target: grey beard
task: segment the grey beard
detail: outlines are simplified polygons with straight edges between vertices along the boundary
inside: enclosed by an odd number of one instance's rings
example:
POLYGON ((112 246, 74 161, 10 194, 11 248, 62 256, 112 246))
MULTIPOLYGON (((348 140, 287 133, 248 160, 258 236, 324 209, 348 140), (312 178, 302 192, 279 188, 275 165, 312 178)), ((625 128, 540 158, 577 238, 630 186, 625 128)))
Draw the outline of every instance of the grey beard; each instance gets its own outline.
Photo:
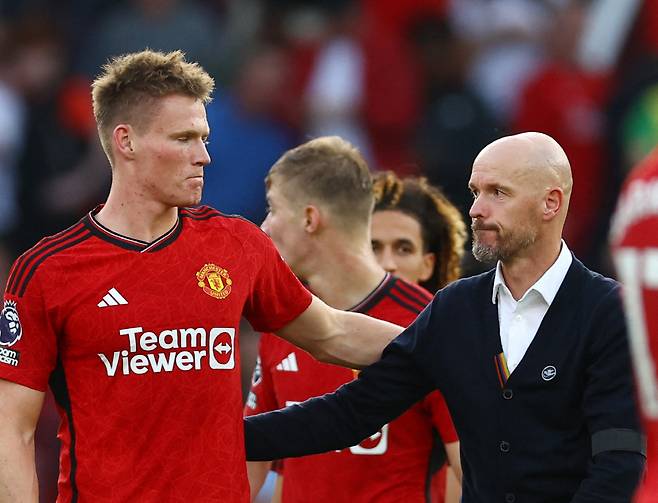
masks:
POLYGON ((473 240, 472 247, 472 253, 476 260, 482 263, 489 264, 495 263, 500 259, 500 255, 499 251, 494 248, 485 246, 479 243, 475 240, 473 240))
POLYGON ((475 237, 473 238, 472 249, 473 256, 480 262, 485 263, 495 263, 500 260, 504 262, 513 257, 523 250, 535 243, 537 237, 537 233, 534 229, 530 229, 525 235, 518 236, 512 236, 500 243, 499 247, 492 247, 486 246, 478 242, 475 237))

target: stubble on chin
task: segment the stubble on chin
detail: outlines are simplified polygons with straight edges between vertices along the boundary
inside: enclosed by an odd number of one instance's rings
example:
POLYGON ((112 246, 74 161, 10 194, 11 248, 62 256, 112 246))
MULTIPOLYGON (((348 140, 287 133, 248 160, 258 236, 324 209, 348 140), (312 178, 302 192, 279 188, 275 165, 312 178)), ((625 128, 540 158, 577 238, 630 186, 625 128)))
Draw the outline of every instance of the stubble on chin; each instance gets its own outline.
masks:
POLYGON ((472 253, 476 260, 482 263, 488 264, 497 262, 500 259, 498 251, 495 247, 485 245, 479 242, 474 236, 472 246, 472 253))
POLYGON ((495 263, 500 260, 504 262, 516 256, 523 250, 531 246, 536 242, 537 236, 537 230, 531 227, 527 227, 512 234, 504 234, 498 233, 498 241, 497 245, 488 246, 480 242, 475 233, 473 237, 472 250, 473 255, 478 261, 486 264, 495 263))

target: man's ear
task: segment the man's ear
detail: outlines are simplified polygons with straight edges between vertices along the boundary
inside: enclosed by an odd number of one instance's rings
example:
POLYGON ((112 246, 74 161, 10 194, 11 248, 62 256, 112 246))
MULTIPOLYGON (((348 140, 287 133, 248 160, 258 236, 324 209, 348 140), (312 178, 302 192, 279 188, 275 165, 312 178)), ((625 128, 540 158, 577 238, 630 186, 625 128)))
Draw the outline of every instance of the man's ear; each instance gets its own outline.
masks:
POLYGON ((319 208, 313 205, 307 205, 304 209, 304 228, 306 232, 311 234, 317 232, 321 224, 322 217, 322 213, 320 212, 319 208))
POLYGON ((564 194, 561 188, 556 188, 549 189, 549 190, 544 199, 543 206, 543 216, 545 220, 550 220, 554 218, 561 210, 564 198, 564 194))
POLYGON ((134 142, 134 130, 129 124, 119 124, 114 128, 112 138, 115 151, 121 156, 127 159, 135 159, 134 142))

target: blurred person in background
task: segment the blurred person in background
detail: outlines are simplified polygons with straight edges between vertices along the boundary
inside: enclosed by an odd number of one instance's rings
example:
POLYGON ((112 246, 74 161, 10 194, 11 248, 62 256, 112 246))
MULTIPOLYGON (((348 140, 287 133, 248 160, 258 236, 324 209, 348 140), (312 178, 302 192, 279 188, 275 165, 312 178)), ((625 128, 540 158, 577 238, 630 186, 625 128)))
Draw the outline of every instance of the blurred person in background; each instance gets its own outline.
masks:
POLYGON ((212 69, 216 62, 216 55, 221 52, 223 31, 222 20, 217 17, 215 11, 206 7, 203 2, 196 0, 125 0, 111 5, 103 16, 95 19, 96 23, 94 29, 88 32, 88 40, 84 41, 84 48, 81 52, 78 70, 89 76, 93 75, 106 60, 111 57, 148 48, 164 51, 181 50, 193 60, 198 61, 206 68, 212 69))
POLYGON ((553 11, 561 6, 564 0, 451 0, 448 14, 453 26, 461 38, 468 40, 476 49, 472 63, 469 69, 469 79, 473 87, 493 113, 497 121, 506 125, 515 114, 520 90, 527 79, 544 59, 544 34, 553 11))
POLYGON ((19 62, 16 57, 18 52, 15 47, 15 34, 9 24, 0 21, 0 46, 4 48, 0 53, 0 128, 3 132, 0 138, 0 287, 4 287, 12 259, 17 250, 14 249, 10 233, 19 225, 18 184, 18 171, 17 166, 18 156, 23 144, 25 132, 24 125, 26 112, 24 98, 21 92, 21 76, 17 70, 19 62))
POLYGON ((265 193, 262 181, 271 166, 285 151, 293 146, 294 132, 284 124, 282 108, 286 105, 285 96, 290 77, 290 65, 289 56, 283 47, 270 43, 263 43, 246 52, 230 88, 225 90, 219 89, 211 103, 207 106, 208 121, 212 136, 208 149, 211 159, 211 164, 205 175, 203 202, 226 213, 239 214, 257 224, 265 218, 265 193))
POLYGON ((0 53, 0 130, 4 131, 0 138, 0 243, 3 243, 10 233, 16 226, 19 220, 18 195, 18 171, 17 167, 18 157, 25 139, 25 125, 26 113, 25 98, 23 94, 24 75, 21 57, 23 56, 22 45, 18 34, 8 25, 0 24, 0 45, 3 49, 0 53))
POLYGON ((393 170, 401 175, 419 174, 419 159, 414 147, 414 136, 423 110, 421 77, 414 59, 414 48, 406 36, 411 23, 418 17, 443 15, 446 1, 441 0, 360 0, 362 20, 361 35, 364 59, 364 83, 362 116, 371 144, 374 169, 393 170))
POLYGON ((306 116, 304 129, 312 138, 330 134, 340 136, 357 147, 367 161, 373 162, 369 138, 363 122, 363 108, 365 77, 365 66, 361 34, 363 19, 359 3, 353 0, 331 1, 325 9, 328 21, 327 33, 316 53, 303 97, 306 116))
POLYGON ((624 287, 623 295, 629 327, 631 354, 633 356, 639 403, 647 436, 647 471, 642 485, 633 501, 637 503, 654 503, 658 495, 658 149, 657 148, 633 170, 623 188, 612 222, 610 237, 615 268, 624 287))
POLYGON ((29 139, 20 153, 18 162, 19 200, 22 224, 15 232, 15 253, 25 250, 45 234, 58 232, 75 222, 80 214, 92 208, 107 189, 110 179, 103 152, 98 141, 93 115, 88 80, 67 73, 68 56, 62 34, 52 21, 42 16, 22 18, 16 25, 17 63, 16 73, 21 76, 21 90, 26 106, 25 136, 29 139))
MULTIPOLYGON (((459 210, 446 199, 439 189, 430 185, 425 178, 399 178, 392 172, 376 174, 374 181, 375 205, 372 217, 371 232, 372 247, 379 264, 388 272, 413 283, 419 284, 434 293, 461 276, 461 261, 467 236, 466 226, 459 210)), ((431 470, 433 474, 430 501, 437 503, 459 503, 461 496, 461 467, 458 442, 451 442, 440 438, 432 453, 431 470), (449 465, 445 465, 446 455, 449 465)))
MULTIPOLYGON (((370 221, 374 201, 371 175, 361 154, 349 143, 338 137, 320 137, 289 151, 272 167, 266 180, 269 211, 262 228, 270 235, 287 263, 308 288, 331 306, 365 314, 404 325, 410 323, 431 299, 431 294, 422 288, 387 273, 377 262, 370 245, 370 221)), ((436 392, 429 395, 406 413, 358 444, 338 452, 285 460, 283 466, 282 503, 317 501, 386 503, 384 502, 425 502, 434 428, 447 443, 457 476, 461 477, 457 438, 441 395, 436 392)), ((272 410, 330 391, 354 379, 357 371, 320 363, 288 343, 266 332, 261 338, 258 363, 245 409, 246 416, 272 410)), ((271 463, 248 463, 252 498, 256 496, 271 463)))
POLYGON ((609 210, 605 212, 606 202, 614 183, 611 176, 608 154, 605 143, 606 139, 605 106, 609 98, 609 74, 589 72, 582 66, 578 58, 578 46, 591 2, 584 0, 569 0, 564 7, 556 10, 550 18, 545 35, 546 57, 519 90, 517 111, 511 119, 511 128, 515 131, 542 131, 552 136, 569 152, 574 182, 574 190, 568 218, 565 224, 564 237, 575 254, 589 266, 598 269, 600 264, 600 250, 606 239, 609 210))
POLYGON ((433 184, 440 186, 450 201, 454 203, 466 219, 472 201, 464 187, 467 186, 472 161, 481 149, 501 134, 498 124, 467 78, 473 50, 467 42, 456 33, 447 19, 435 16, 414 19, 407 34, 415 49, 415 58, 422 80, 423 112, 415 134, 415 143, 424 173, 433 184))

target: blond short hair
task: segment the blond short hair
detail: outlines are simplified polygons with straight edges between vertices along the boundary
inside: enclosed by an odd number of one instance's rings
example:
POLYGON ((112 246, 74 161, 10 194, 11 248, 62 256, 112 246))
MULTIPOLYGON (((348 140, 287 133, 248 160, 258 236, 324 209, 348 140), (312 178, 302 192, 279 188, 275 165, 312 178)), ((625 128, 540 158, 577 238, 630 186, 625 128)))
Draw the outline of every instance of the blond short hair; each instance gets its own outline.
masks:
POLYGON ((114 58, 104 65, 102 73, 95 79, 92 85, 93 108, 101 142, 106 153, 112 162, 110 135, 117 124, 128 123, 139 129, 144 129, 148 123, 146 119, 151 115, 149 110, 155 106, 158 98, 173 94, 182 94, 201 100, 205 105, 210 101, 215 81, 198 63, 186 62, 184 55, 180 50, 166 53, 149 50, 122 55, 114 58))
POLYGON ((347 230, 360 223, 368 227, 374 202, 372 187, 372 176, 365 160, 357 148, 345 140, 337 136, 328 136, 314 139, 286 152, 271 168, 265 180, 268 188, 272 185, 274 179, 281 188, 287 199, 294 203, 303 203, 317 200, 325 204, 336 218, 335 222, 347 230))

